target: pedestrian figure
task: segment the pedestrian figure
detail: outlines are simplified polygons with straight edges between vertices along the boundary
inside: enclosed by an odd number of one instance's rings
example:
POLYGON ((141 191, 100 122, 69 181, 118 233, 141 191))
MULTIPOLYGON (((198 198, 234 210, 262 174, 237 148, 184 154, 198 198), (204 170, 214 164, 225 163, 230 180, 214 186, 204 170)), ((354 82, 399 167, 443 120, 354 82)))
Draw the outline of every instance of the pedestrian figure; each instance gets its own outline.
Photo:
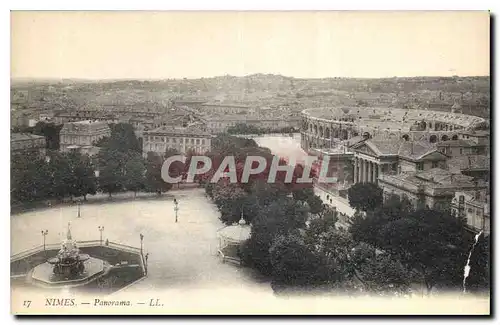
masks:
POLYGON ((109 241, 110 240, 106 239, 105 244, 107 246, 109 246, 109 241))

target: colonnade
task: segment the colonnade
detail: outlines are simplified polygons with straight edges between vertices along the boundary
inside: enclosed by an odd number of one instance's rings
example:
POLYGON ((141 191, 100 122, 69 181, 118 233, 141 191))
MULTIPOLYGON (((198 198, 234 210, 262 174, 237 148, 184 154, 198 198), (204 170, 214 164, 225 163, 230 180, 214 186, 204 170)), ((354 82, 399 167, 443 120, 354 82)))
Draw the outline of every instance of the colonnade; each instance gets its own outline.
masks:
POLYGON ((354 160, 354 183, 364 183, 366 182, 377 183, 378 176, 382 173, 382 165, 372 161, 357 157, 354 160))

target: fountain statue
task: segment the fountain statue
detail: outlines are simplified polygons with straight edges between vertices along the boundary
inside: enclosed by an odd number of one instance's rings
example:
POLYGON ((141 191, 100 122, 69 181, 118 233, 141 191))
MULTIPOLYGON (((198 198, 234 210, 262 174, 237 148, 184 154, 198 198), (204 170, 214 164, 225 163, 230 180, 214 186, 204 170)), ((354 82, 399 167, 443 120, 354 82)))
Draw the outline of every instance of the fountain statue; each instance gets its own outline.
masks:
POLYGON ((68 223, 68 226, 66 238, 61 244, 61 248, 55 257, 48 259, 47 262, 53 266, 53 271, 54 275, 61 277, 65 279, 72 279, 78 276, 83 273, 85 269, 84 262, 89 260, 90 256, 87 254, 81 254, 77 246, 76 241, 72 239, 70 227, 70 223, 68 223))

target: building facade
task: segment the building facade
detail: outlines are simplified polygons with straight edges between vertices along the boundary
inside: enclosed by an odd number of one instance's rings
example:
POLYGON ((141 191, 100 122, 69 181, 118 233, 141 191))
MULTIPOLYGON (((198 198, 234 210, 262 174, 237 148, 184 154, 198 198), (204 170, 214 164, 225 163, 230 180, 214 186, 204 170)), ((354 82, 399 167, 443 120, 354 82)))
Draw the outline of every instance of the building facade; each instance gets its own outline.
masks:
POLYGON ((230 127, 233 127, 239 124, 243 124, 260 128, 265 129, 277 130, 283 128, 290 127, 294 127, 298 124, 297 119, 279 116, 275 117, 259 117, 240 115, 226 115, 224 116, 211 116, 201 117, 201 120, 205 123, 207 131, 213 134, 218 134, 227 132, 230 127))
POLYGON ((143 136, 143 154, 146 156, 148 152, 154 152, 162 156, 163 156, 168 149, 172 149, 177 150, 180 154, 185 154, 191 151, 200 154, 204 153, 211 150, 211 141, 212 135, 197 128, 187 128, 179 127, 163 126, 156 129, 148 131, 144 131, 143 136))
POLYGON ((109 137, 111 134, 111 130, 106 122, 87 120, 82 121, 65 123, 60 132, 60 151, 79 150, 92 154, 96 151, 90 148, 94 146, 95 142, 105 137, 109 137))
POLYGON ((437 150, 435 146, 426 142, 413 142, 400 139, 387 140, 383 139, 365 139, 367 140, 358 142, 351 146, 351 149, 354 153, 353 159, 354 171, 354 183, 367 182, 378 183, 379 176, 383 174, 396 175, 396 174, 429 170, 433 168, 445 168, 447 156, 437 150))
POLYGON ((486 191, 458 191, 456 192, 451 204, 452 212, 457 216, 465 217, 467 221, 468 229, 475 233, 482 231, 489 235, 490 231, 490 209, 489 196, 486 191))
POLYGON ((21 154, 29 152, 34 152, 38 153, 42 156, 46 155, 45 154, 46 148, 46 141, 45 137, 28 133, 11 133, 11 155, 16 154, 21 154))
POLYGON ((394 195, 407 199, 417 208, 422 208, 426 207, 436 209, 447 210, 451 210, 451 204, 456 192, 463 191, 487 189, 487 184, 474 182, 473 178, 465 175, 452 173, 450 171, 438 168, 434 168, 429 170, 391 175, 383 174, 379 176, 378 185, 382 188, 384 195, 384 201, 394 195))

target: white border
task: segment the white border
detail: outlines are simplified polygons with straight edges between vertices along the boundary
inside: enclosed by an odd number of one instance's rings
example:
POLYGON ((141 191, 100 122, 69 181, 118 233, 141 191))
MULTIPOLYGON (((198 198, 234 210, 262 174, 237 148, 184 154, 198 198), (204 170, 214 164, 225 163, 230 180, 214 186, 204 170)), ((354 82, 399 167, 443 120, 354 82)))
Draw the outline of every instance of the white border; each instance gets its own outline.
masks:
MULTIPOLYGON (((449 1, 423 0, 410 2, 406 1, 387 1, 353 0, 334 3, 330 1, 310 0, 304 1, 290 0, 286 1, 270 0, 256 0, 243 2, 227 0, 213 0, 209 1, 197 0, 188 0, 166 3, 162 1, 143 0, 134 2, 91 0, 77 2, 73 1, 52 0, 38 1, 1 1, 2 8, 0 17, 2 44, 2 70, 3 84, 1 88, 2 103, 6 106, 3 109, 4 118, 0 119, 5 136, 1 138, 4 142, 4 151, 10 145, 8 134, 10 117, 8 118, 9 111, 10 65, 10 14, 8 10, 62 10, 170 10, 482 10, 489 9, 493 12, 498 12, 498 1, 488 1, 484 0, 464 1, 459 0, 449 1)), ((9 191, 5 172, 1 188, 2 207, 3 237, 2 260, 8 261, 10 253, 5 247, 10 247, 9 200, 9 191)), ((4 309, 1 315, 9 324, 15 321, 10 314, 10 286, 8 274, 10 273, 5 263, 0 276, 2 283, 1 304, 4 309)), ((8 155, 4 153, 2 161, 2 171, 10 170, 8 155)), ((351 324, 353 320, 341 320, 335 319, 334 322, 347 323, 351 324)), ((258 319, 259 324, 267 324, 267 320, 258 319)), ((435 322, 425 319, 421 323, 430 324, 435 322)), ((97 325, 105 322, 92 319, 97 325)), ((72 319, 71 322, 81 323, 82 320, 72 319)), ((142 319, 141 323, 153 322, 142 319)), ((495 261, 499 262, 497 249, 497 255, 495 261)), ((497 196, 495 202, 500 202, 497 196)), ((387 319, 380 319, 385 323, 387 319)), ((306 321, 302 318, 299 322, 306 321)), ((284 323, 290 320, 283 320, 284 323)))

